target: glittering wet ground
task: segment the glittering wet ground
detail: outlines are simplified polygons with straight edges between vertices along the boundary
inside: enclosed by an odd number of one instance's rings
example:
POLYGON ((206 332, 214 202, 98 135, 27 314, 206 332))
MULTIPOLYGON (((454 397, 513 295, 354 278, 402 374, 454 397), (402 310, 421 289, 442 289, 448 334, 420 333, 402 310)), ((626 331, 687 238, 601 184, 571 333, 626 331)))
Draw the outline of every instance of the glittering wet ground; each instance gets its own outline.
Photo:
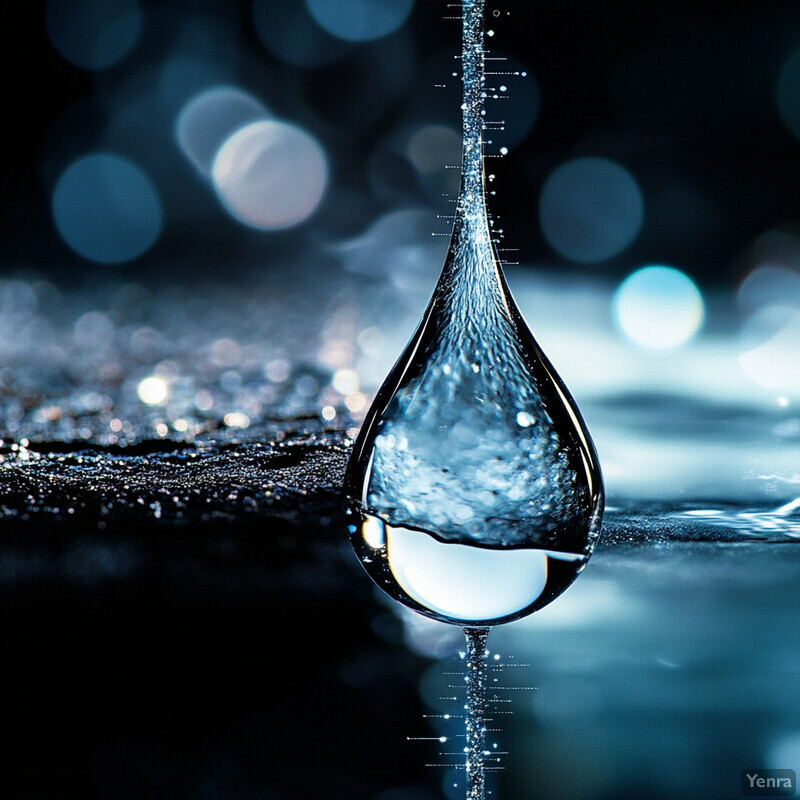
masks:
MULTIPOLYGON (((0 585, 6 641, 5 738, 10 786, 22 797, 359 797, 392 800, 456 796, 448 770, 422 766, 436 759, 405 736, 439 734, 424 715, 443 712, 435 687, 460 645, 458 630, 390 610, 376 595, 350 554, 340 519, 339 489, 349 447, 369 397, 409 335, 428 289, 423 275, 396 305, 386 306, 389 288, 379 284, 360 293, 341 274, 309 286, 303 296, 275 285, 155 288, 123 283, 70 293, 28 278, 0 283, 0 439, 0 585)), ((800 420, 790 398, 747 390, 731 337, 710 337, 676 357, 628 354, 596 316, 609 298, 539 279, 512 285, 533 329, 579 400, 601 455, 610 499, 602 541, 585 572, 563 598, 530 619, 493 631, 489 646, 529 666, 526 681, 539 689, 517 693, 499 745, 507 752, 497 797, 736 797, 741 768, 796 767, 800 749, 798 609, 800 566, 800 420), (578 303, 586 330, 565 327, 566 307, 578 303)))

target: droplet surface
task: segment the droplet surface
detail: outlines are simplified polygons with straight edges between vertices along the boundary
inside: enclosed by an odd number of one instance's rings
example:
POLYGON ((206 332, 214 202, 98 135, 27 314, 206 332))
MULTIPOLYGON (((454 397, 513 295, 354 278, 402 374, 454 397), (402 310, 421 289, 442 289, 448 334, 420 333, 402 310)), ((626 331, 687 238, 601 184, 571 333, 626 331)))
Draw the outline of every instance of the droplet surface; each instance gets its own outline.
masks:
MULTIPOLYGON (((390 596, 425 615, 462 625, 492 625, 517 619, 548 603, 568 586, 586 562, 598 535, 603 503, 602 481, 594 447, 573 399, 529 331, 508 290, 495 250, 485 205, 482 142, 483 49, 477 23, 476 33, 464 42, 464 139, 461 186, 452 240, 441 277, 417 331, 376 396, 356 442, 346 478, 347 512, 351 540, 364 568, 390 596)), ((475 16, 480 3, 464 5, 467 12, 475 16)))

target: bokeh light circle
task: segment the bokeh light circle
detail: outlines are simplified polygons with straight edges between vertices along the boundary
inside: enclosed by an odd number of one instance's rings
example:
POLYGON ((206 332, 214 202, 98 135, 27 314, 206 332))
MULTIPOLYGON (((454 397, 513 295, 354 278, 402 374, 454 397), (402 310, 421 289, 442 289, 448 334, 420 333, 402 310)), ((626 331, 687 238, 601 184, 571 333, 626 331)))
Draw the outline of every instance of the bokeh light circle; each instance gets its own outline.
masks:
POLYGON ((775 304, 763 307, 749 317, 742 328, 741 339, 743 350, 738 359, 740 366, 747 376, 757 384, 783 392, 800 393, 800 310, 790 305, 775 304))
POLYGON ((776 99, 780 115, 785 125, 796 138, 800 139, 800 48, 796 48, 789 56, 784 63, 780 71, 776 87, 776 99))
POLYGON ((295 66, 304 67, 318 67, 333 63, 345 57, 352 51, 354 44, 331 35, 322 29, 311 17, 304 3, 300 2, 277 3, 272 0, 254 0, 252 10, 254 29, 261 42, 270 53, 282 61, 295 66))
POLYGON ((644 267, 634 272, 622 282, 613 299, 613 311, 614 321, 621 331, 631 342, 648 349, 667 350, 683 345, 695 335, 704 321, 705 309, 701 292, 693 281, 681 271, 671 267, 657 265, 644 267))
POLYGON ((83 69, 102 70, 117 64, 129 54, 139 39, 143 25, 143 13, 138 0, 49 0, 45 15, 45 24, 53 45, 64 58, 83 69))
POLYGON ((460 163, 462 143, 461 136, 454 128, 443 125, 428 125, 418 128, 409 138, 407 149, 408 158, 416 169, 423 174, 430 174, 445 169, 447 165, 456 165, 460 163))
POLYGON ((210 176, 214 158, 221 145, 232 133, 249 123, 267 118, 269 114, 261 102, 254 96, 233 86, 217 86, 195 95, 182 109, 175 123, 175 137, 182 151, 203 176, 210 176))
POLYGON ((541 193, 539 211, 542 230, 549 244, 561 255, 574 261, 586 263, 599 262, 613 257, 630 245, 640 230, 644 215, 644 203, 641 191, 632 175, 622 166, 607 159, 596 157, 583 157, 563 164, 548 177, 541 193))
POLYGON ((737 300, 740 307, 747 311, 753 311, 774 304, 791 304, 800 309, 800 272, 778 263, 779 264, 767 264, 759 265, 749 273, 741 283, 737 293, 737 300))
POLYGON ((415 0, 306 0, 306 6, 310 14, 322 29, 334 36, 347 41, 370 41, 382 38, 394 32, 407 20, 415 0))
POLYGON ((303 222, 316 210, 325 192, 328 176, 327 157, 319 143, 303 129, 293 124, 271 120, 248 124, 229 137, 218 151, 212 167, 212 180, 222 203, 232 216, 244 224, 263 230, 278 230, 288 228, 303 222))
POLYGON ((52 196, 52 208, 55 225, 65 242, 77 253, 87 259, 105 264, 116 264, 130 261, 143 253, 155 242, 162 228, 162 210, 160 198, 151 180, 137 165, 126 159, 110 153, 95 153, 83 157, 72 163, 62 174, 57 183, 52 196))
POLYGON ((168 400, 170 391, 168 382, 159 376, 149 376, 140 381, 137 387, 137 393, 140 399, 145 403, 149 405, 162 405, 168 400))

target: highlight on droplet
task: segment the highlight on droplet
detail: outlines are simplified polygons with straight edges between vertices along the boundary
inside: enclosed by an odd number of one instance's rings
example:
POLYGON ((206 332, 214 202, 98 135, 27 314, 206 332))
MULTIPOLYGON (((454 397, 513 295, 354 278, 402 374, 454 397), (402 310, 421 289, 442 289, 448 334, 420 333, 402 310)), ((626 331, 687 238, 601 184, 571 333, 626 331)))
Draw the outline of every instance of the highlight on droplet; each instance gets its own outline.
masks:
POLYGON ((705 307, 702 294, 692 279, 679 270, 668 266, 655 265, 644 267, 634 272, 623 281, 613 298, 613 320, 625 337, 635 344, 648 349, 669 350, 685 344, 698 332, 705 318, 705 307))

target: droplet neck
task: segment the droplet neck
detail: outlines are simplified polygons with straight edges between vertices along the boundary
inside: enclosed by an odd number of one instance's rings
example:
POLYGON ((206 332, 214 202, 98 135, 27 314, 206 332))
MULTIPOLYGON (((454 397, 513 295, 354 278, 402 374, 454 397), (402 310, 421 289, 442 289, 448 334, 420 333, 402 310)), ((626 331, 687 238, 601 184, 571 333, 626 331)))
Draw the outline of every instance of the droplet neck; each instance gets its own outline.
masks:
POLYGON ((457 209, 457 218, 471 217, 485 221, 486 214, 483 166, 483 115, 485 95, 484 36, 484 0, 462 0, 462 69, 463 91, 462 116, 463 139, 462 162, 462 176, 457 209))
POLYGON ((462 70, 463 92, 462 112, 463 132, 461 181, 449 254, 442 277, 444 282, 439 287, 467 295, 472 294, 472 287, 478 283, 492 287, 491 293, 497 297, 501 280, 498 261, 494 252, 485 197, 483 143, 485 87, 484 14, 485 0, 462 0, 462 70))

